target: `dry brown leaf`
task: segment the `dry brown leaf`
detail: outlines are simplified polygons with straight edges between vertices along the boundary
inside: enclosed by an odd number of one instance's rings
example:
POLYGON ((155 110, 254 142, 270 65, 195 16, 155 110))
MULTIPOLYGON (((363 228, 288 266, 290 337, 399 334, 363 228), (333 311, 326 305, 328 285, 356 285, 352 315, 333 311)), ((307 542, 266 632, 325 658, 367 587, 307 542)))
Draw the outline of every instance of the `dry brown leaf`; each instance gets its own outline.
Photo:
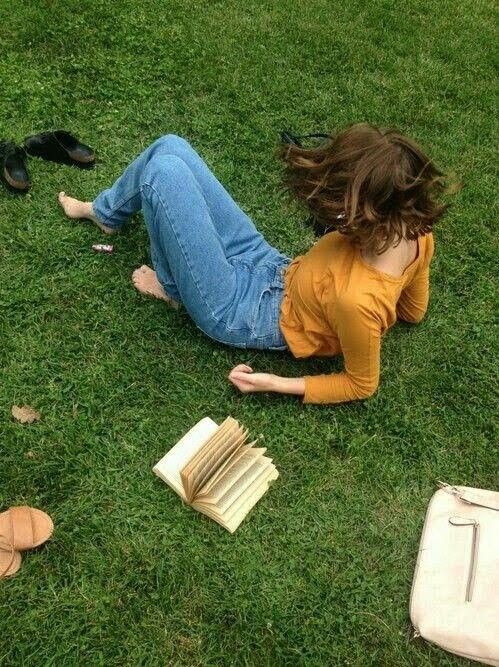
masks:
POLYGON ((40 413, 29 406, 25 405, 20 407, 21 406, 13 405, 11 411, 12 415, 14 419, 21 423, 32 423, 41 419, 40 413))

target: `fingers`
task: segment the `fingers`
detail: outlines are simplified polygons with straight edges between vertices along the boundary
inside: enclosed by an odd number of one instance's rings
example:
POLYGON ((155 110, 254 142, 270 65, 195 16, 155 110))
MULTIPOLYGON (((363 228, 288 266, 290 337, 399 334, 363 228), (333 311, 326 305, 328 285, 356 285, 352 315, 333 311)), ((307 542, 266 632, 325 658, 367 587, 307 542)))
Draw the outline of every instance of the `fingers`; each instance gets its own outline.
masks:
POLYGON ((251 383, 251 375, 246 372, 242 371, 235 371, 235 370, 230 373, 229 378, 230 380, 234 380, 247 383, 251 383))
POLYGON ((247 373, 241 372, 233 372, 229 377, 230 381, 235 381, 242 382, 246 384, 251 384, 251 378, 249 378, 247 373))
POLYGON ((253 371, 253 369, 249 366, 246 364, 238 364, 240 365, 236 366, 234 370, 235 370, 248 373, 252 373, 253 371))
POLYGON ((230 376, 229 379, 232 384, 240 391, 243 393, 246 393, 252 390, 252 389, 251 385, 244 380, 244 378, 238 377, 234 377, 230 376))
POLYGON ((253 372, 253 369, 249 366, 245 364, 239 364, 231 370, 230 375, 229 373, 229 378, 235 373, 244 373, 248 374, 253 372))

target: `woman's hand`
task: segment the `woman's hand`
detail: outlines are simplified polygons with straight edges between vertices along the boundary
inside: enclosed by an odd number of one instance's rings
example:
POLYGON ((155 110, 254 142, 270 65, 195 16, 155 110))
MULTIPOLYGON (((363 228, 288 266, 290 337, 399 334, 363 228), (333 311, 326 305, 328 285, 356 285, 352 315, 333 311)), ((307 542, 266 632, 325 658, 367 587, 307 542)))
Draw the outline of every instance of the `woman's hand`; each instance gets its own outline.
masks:
POLYGON ((254 373, 252 368, 244 364, 240 364, 233 368, 228 377, 231 383, 239 389, 243 393, 270 391, 273 390, 275 376, 268 373, 254 373))
POLYGON ((279 393, 302 395, 305 393, 305 382, 304 378, 286 378, 267 373, 255 373, 251 367, 245 364, 240 364, 233 368, 228 377, 231 383, 243 393, 260 392, 271 391, 279 393))

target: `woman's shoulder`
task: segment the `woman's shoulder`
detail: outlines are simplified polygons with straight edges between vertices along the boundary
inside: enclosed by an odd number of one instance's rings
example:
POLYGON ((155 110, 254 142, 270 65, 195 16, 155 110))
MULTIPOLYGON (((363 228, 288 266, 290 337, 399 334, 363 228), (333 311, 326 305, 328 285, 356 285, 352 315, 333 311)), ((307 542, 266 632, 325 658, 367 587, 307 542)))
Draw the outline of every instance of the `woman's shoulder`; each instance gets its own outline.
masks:
POLYGON ((435 241, 433 232, 429 232, 425 237, 428 250, 430 250, 433 255, 435 245, 435 241))
POLYGON ((422 259, 422 265, 425 269, 430 263, 434 254, 435 242, 433 232, 429 232, 420 238, 420 244, 422 259))
POLYGON ((349 238, 337 231, 332 231, 324 235, 317 240, 311 248, 308 253, 316 257, 322 257, 327 264, 329 268, 333 269, 338 266, 342 266, 342 260, 347 259, 351 259, 355 253, 355 247, 349 238))
POLYGON ((317 241, 315 245, 325 246, 339 248, 347 251, 351 250, 355 247, 352 242, 348 237, 337 230, 326 233, 317 241))

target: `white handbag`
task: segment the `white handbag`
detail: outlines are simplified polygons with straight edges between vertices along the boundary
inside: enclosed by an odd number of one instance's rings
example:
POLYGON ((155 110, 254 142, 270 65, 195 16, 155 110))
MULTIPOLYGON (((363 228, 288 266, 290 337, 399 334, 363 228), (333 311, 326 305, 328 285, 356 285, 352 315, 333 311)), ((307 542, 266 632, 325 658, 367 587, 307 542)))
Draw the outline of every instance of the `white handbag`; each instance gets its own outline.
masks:
POLYGON ((410 615, 415 637, 420 636, 446 650, 472 660, 499 667, 499 492, 439 483, 440 487, 430 501, 422 534, 411 594, 410 615))

